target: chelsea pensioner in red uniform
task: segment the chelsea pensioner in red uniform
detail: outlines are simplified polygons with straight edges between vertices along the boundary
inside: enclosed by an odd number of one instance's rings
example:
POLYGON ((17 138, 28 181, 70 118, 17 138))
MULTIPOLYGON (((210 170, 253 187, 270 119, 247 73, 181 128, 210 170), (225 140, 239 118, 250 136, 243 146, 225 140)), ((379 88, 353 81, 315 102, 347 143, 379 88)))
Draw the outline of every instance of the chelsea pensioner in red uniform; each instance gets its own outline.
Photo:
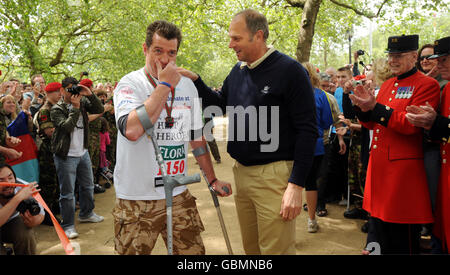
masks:
POLYGON ((413 68, 411 71, 390 79, 383 83, 377 97, 377 104, 373 110, 365 113, 360 117, 364 126, 374 131, 366 180, 366 187, 364 197, 363 208, 373 216, 387 222, 394 223, 423 224, 433 222, 433 218, 424 165, 422 144, 423 134, 422 129, 411 125, 406 118, 406 107, 410 105, 420 106, 428 102, 436 109, 439 101, 440 89, 438 82, 413 68))

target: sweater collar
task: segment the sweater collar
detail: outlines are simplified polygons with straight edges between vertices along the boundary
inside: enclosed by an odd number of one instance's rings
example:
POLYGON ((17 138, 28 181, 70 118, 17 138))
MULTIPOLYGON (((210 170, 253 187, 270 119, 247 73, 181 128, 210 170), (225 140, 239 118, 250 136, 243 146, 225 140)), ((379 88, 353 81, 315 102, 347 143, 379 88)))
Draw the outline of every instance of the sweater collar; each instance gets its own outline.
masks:
POLYGON ((275 48, 271 45, 269 46, 268 47, 268 51, 260 58, 254 62, 250 64, 245 63, 247 62, 243 62, 240 64, 240 68, 243 69, 246 65, 249 69, 253 69, 255 68, 260 64, 271 54, 275 51, 275 48))

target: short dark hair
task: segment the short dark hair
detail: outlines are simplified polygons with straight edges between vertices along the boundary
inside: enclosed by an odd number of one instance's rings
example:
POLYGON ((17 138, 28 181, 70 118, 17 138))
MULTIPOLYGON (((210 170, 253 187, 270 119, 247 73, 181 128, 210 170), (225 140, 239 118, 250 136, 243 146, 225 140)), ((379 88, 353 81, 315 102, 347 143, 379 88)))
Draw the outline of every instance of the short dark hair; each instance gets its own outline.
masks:
POLYGON ((77 84, 79 83, 78 80, 72 77, 67 77, 63 79, 61 83, 63 88, 65 88, 69 86, 70 84, 75 85, 73 84, 77 84))
POLYGON ((353 76, 352 72, 350 68, 351 67, 345 66, 340 68, 336 71, 341 72, 345 72, 353 76))
POLYGON ((234 17, 236 17, 240 15, 244 16, 246 24, 248 29, 252 35, 255 35, 258 30, 261 30, 263 33, 263 38, 265 42, 269 36, 269 32, 268 23, 266 17, 262 14, 252 9, 246 9, 236 14, 234 17))
POLYGON ((107 98, 107 92, 104 90, 100 90, 96 93, 97 97, 103 96, 106 96, 107 98))
POLYGON ((179 47, 182 40, 182 35, 180 29, 174 24, 164 20, 158 20, 150 24, 147 28, 146 34, 146 38, 145 42, 147 47, 150 47, 152 44, 152 40, 155 33, 156 33, 161 36, 168 40, 177 39, 177 51, 179 47))

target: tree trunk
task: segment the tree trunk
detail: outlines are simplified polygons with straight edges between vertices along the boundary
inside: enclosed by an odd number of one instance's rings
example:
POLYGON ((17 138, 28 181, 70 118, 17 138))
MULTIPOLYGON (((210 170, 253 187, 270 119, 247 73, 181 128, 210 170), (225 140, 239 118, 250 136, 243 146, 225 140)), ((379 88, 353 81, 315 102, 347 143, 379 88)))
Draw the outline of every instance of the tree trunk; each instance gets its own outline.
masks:
POLYGON ((328 68, 328 51, 329 47, 328 43, 325 43, 324 41, 323 46, 323 57, 324 67, 325 69, 328 68))
POLYGON ((313 41, 314 31, 317 15, 319 11, 322 0, 307 0, 304 6, 302 16, 300 30, 298 37, 298 41, 296 54, 298 62, 305 62, 309 61, 312 44, 313 41))

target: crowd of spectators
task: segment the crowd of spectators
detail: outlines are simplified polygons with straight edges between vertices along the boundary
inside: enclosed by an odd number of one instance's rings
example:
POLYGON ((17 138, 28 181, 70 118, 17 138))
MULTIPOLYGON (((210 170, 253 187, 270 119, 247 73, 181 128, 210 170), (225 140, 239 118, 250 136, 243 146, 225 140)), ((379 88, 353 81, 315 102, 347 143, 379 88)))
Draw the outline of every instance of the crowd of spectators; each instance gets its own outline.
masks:
MULTIPOLYGON (((78 234, 75 229, 74 222, 75 209, 80 209, 79 222, 101 222, 104 218, 95 213, 94 194, 105 192, 113 183, 117 131, 112 98, 114 88, 112 84, 93 83, 83 72, 78 79, 69 76, 60 82, 47 83, 43 75, 39 74, 33 75, 28 82, 13 78, 0 84, 0 169, 6 176, 4 182, 12 175, 10 182, 23 182, 33 186, 37 182, 39 187, 33 191, 19 187, 15 188, 0 185, 0 209, 5 211, 14 194, 29 195, 38 190, 46 203, 64 230, 68 238, 76 238, 78 234)), ((27 239, 25 247, 24 242, 11 237, 11 230, 22 230, 26 228, 25 232, 40 224, 53 225, 50 215, 41 207, 42 219, 31 219, 28 214, 20 213, 13 207, 11 217, 0 225, 0 253, 6 253, 3 243, 13 243, 15 254, 35 254, 35 241, 30 239, 34 235, 29 233, 21 233, 20 236, 27 239), (9 225, 14 221, 14 226, 9 225)), ((10 215, 9 211, 1 214, 10 215)))

